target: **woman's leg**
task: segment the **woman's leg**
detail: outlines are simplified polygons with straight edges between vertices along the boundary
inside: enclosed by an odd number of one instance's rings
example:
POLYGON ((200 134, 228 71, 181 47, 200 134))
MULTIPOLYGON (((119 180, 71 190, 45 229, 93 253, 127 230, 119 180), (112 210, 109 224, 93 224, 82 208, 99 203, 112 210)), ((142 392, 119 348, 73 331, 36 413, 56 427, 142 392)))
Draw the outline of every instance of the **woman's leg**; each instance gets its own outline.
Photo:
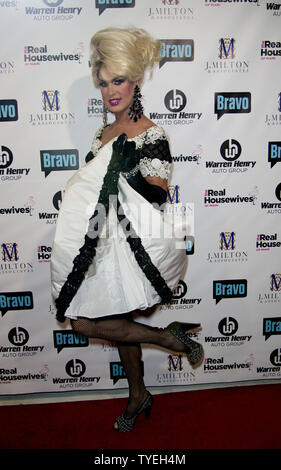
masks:
MULTIPOLYGON (((182 330, 179 331, 174 322, 166 329, 152 327, 136 322, 131 319, 129 314, 92 320, 85 318, 80 318, 71 321, 72 327, 74 331, 81 333, 88 337, 104 339, 113 342, 117 343, 121 361, 125 369, 128 381, 129 389, 129 399, 126 411, 123 415, 119 416, 114 424, 114 429, 118 431, 126 431, 131 430, 137 417, 142 411, 149 412, 153 401, 151 395, 146 391, 143 379, 141 363, 141 350, 140 343, 148 343, 158 345, 177 352, 186 351, 185 343, 192 343, 202 348, 199 344, 195 343, 190 340, 187 341, 186 336, 182 330)), ((194 364, 203 358, 201 351, 197 354, 195 350, 195 357, 191 358, 194 364)))
POLYGON ((183 344, 179 341, 166 329, 148 326, 128 319, 126 315, 116 315, 113 317, 104 317, 100 319, 91 320, 91 319, 80 317, 76 320, 72 320, 71 323, 73 330, 82 334, 90 338, 95 338, 104 339, 110 341, 126 343, 145 343, 154 344, 171 350, 177 352, 181 352, 185 349, 183 344))
POLYGON ((123 343, 119 342, 117 345, 119 354, 121 361, 126 373, 129 389, 129 399, 126 410, 125 415, 129 418, 134 415, 136 411, 144 400, 147 394, 144 382, 143 375, 143 370, 141 358, 141 347, 139 343, 123 343))

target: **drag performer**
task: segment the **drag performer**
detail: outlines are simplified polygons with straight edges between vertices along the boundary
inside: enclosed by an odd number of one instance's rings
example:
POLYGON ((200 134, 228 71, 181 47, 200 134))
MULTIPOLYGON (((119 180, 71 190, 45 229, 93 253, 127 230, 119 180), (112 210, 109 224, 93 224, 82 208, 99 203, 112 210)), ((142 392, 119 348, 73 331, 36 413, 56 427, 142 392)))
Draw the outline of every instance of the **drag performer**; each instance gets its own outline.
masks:
POLYGON ((129 385, 129 398, 126 410, 114 421, 113 429, 119 432, 130 431, 134 426, 137 418, 143 411, 148 418, 153 402, 153 397, 145 387, 141 362, 141 343, 155 344, 178 353, 184 352, 192 368, 199 367, 203 359, 203 347, 190 338, 189 333, 200 330, 200 324, 173 322, 165 328, 152 327, 135 321, 132 314, 137 311, 143 311, 160 303, 169 303, 174 289, 183 275, 186 267, 186 254, 183 229, 178 236, 175 230, 177 223, 165 214, 164 207, 167 196, 167 185, 172 161, 167 134, 144 115, 141 100, 141 87, 146 73, 151 71, 159 59, 160 41, 155 40, 142 29, 111 28, 96 32, 91 41, 91 60, 94 85, 100 89, 104 105, 104 125, 96 132, 91 149, 86 158, 86 165, 76 172, 67 185, 59 213, 52 252, 51 269, 52 291, 57 311, 57 320, 63 322, 69 317, 73 330, 91 338, 98 338, 116 343, 129 385), (115 119, 111 124, 107 124, 107 112, 113 113, 115 119))

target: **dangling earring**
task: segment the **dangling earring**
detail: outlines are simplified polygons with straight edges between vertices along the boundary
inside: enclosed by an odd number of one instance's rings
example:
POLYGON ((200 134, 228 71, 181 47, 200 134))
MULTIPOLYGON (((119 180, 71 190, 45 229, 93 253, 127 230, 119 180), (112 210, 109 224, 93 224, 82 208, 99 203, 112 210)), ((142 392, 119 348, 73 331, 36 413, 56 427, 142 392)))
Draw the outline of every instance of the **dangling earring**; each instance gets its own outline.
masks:
POLYGON ((107 126, 108 123, 107 118, 107 111, 108 111, 105 105, 103 103, 103 125, 104 127, 107 126))
POLYGON ((142 97, 139 86, 137 85, 136 84, 134 91, 133 100, 131 105, 129 109, 129 116, 131 120, 132 118, 134 122, 137 122, 139 118, 140 119, 143 114, 143 107, 140 101, 140 100, 142 97))

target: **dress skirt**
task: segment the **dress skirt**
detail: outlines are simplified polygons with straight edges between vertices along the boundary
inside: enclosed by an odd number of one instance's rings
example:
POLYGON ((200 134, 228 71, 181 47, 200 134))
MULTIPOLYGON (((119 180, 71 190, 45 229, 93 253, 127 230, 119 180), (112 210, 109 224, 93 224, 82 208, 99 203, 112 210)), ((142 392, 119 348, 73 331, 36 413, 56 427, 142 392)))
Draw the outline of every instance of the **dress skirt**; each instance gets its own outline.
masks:
MULTIPOLYGON (((109 315, 122 314, 138 309, 143 310, 161 302, 161 298, 152 285, 137 262, 126 238, 126 232, 117 219, 113 196, 106 221, 100 234, 95 256, 82 283, 66 311, 65 316, 72 319, 79 317, 97 318, 109 315)), ((73 267, 73 261, 82 245, 89 226, 89 218, 93 215, 112 153, 112 145, 116 138, 102 147, 93 160, 77 171, 67 184, 58 216, 51 258, 51 285, 53 301, 58 297, 61 289, 73 267)), ((187 260, 185 244, 186 226, 183 218, 165 213, 154 207, 129 185, 125 177, 120 173, 118 184, 119 193, 118 197, 124 212, 139 237, 146 252, 168 286, 172 290, 176 287, 185 269, 187 260)))

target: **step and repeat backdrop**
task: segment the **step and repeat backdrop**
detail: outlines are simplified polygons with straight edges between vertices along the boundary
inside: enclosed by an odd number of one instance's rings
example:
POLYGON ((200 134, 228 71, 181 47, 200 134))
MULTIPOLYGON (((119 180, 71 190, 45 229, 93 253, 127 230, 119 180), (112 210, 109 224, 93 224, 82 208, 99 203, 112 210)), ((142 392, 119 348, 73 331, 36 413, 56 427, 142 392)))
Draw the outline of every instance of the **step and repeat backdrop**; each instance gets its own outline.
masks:
POLYGON ((50 257, 59 209, 67 180, 83 165, 96 131, 102 124, 102 103, 100 93, 92 84, 89 60, 90 37, 98 30, 110 26, 135 26, 144 28, 162 41, 161 58, 152 79, 145 82, 142 90, 145 113, 154 122, 164 128, 169 135, 173 164, 167 201, 167 212, 186 215, 192 223, 186 245, 188 267, 169 305, 162 305, 151 315, 142 315, 137 319, 147 324, 163 327, 173 320, 202 323, 202 331, 193 336, 205 346, 205 361, 199 369, 193 371, 184 356, 147 345, 143 347, 144 374, 147 387, 222 384, 269 380, 278 381, 281 377, 281 262, 280 258, 281 178, 280 172, 281 148, 281 35, 281 1, 247 0, 0 0, 0 181, 1 189, 0 212, 1 227, 0 240, 0 395, 86 390, 112 390, 128 387, 115 344, 90 340, 72 331, 69 323, 57 324, 50 288, 50 257))

